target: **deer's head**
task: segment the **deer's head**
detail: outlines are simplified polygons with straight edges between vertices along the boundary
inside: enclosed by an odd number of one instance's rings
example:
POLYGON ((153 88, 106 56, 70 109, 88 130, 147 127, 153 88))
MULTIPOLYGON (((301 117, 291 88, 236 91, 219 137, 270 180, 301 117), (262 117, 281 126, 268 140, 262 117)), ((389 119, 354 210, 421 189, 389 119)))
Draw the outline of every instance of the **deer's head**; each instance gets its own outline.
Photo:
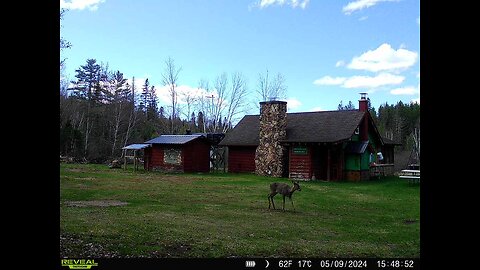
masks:
POLYGON ((296 190, 301 191, 301 188, 298 181, 292 181, 293 185, 294 185, 292 191, 296 190))

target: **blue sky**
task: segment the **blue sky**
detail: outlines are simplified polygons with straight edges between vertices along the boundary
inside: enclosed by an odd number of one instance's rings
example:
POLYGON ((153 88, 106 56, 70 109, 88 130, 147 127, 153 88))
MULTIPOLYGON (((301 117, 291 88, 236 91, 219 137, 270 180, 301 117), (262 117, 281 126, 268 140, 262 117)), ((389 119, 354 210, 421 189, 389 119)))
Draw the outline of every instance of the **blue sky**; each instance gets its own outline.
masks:
POLYGON ((179 83, 183 92, 196 91, 200 79, 209 80, 211 86, 216 77, 224 72, 230 75, 235 72, 240 72, 246 77, 249 93, 248 102, 252 105, 247 114, 258 114, 256 94, 258 75, 268 70, 270 74, 283 73, 287 89, 288 112, 335 110, 341 100, 346 103, 351 100, 358 109, 359 92, 368 92, 373 106, 377 108, 384 103, 420 101, 420 0, 168 0, 60 0, 60 6, 68 9, 62 21, 61 36, 72 44, 72 48, 63 51, 60 56, 67 59, 65 74, 70 80, 74 79, 75 71, 90 58, 109 65, 109 69, 120 70, 128 78, 135 77, 139 87, 147 77, 156 90, 161 105, 168 104, 167 91, 161 84, 165 58, 171 57, 182 70, 179 75, 179 83))

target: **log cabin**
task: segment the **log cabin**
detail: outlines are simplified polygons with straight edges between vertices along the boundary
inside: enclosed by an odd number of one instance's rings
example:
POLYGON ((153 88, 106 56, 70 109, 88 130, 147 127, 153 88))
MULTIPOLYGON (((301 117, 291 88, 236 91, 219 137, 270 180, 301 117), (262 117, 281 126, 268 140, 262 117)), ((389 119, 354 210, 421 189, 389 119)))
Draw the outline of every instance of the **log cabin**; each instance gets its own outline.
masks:
POLYGON ((358 110, 345 110, 291 113, 287 113, 287 101, 270 101, 260 102, 260 115, 246 115, 241 120, 225 137, 218 145, 228 147, 228 171, 234 173, 247 172, 276 177, 287 177, 292 179, 337 181, 342 180, 358 181, 370 178, 370 168, 380 163, 393 168, 394 158, 394 146, 398 144, 381 136, 368 110, 368 101, 365 93, 361 93, 358 110), (379 152, 385 157, 382 161, 378 160, 379 152))

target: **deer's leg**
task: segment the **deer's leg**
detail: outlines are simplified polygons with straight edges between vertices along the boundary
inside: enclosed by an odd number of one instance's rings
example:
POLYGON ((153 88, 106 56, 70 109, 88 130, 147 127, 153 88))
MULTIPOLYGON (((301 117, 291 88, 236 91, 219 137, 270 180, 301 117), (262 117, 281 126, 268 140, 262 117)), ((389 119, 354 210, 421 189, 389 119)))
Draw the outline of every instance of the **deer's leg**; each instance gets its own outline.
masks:
POLYGON ((271 207, 271 197, 269 193, 268 198, 269 205, 268 209, 272 208, 271 207))
POLYGON ((292 205, 294 212, 295 210, 294 204, 292 198, 290 198, 292 205))
POLYGON ((274 197, 276 194, 272 195, 271 196, 271 200, 273 207, 273 209, 276 209, 274 203, 274 197))
POLYGON ((283 196, 283 211, 285 211, 285 196, 283 196))

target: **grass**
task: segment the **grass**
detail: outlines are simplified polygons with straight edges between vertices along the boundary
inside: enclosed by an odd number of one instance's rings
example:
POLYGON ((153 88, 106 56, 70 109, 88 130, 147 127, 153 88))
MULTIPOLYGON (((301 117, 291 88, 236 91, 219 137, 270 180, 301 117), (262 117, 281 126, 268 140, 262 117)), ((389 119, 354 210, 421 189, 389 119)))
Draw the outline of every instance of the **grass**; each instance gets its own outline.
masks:
POLYGON ((420 257, 420 187, 394 177, 380 180, 357 182, 329 182, 313 181, 300 183, 302 190, 292 195, 296 211, 292 209, 290 201, 286 199, 286 211, 281 211, 282 195, 275 196, 277 210, 268 209, 269 184, 274 181, 290 182, 288 179, 276 179, 248 174, 174 174, 116 169, 109 169, 106 165, 60 164, 60 215, 61 255, 65 257, 170 257, 193 258, 264 257, 420 257), (100 207, 96 206, 79 207, 71 206, 70 201, 116 200, 129 203, 123 206, 100 207))

